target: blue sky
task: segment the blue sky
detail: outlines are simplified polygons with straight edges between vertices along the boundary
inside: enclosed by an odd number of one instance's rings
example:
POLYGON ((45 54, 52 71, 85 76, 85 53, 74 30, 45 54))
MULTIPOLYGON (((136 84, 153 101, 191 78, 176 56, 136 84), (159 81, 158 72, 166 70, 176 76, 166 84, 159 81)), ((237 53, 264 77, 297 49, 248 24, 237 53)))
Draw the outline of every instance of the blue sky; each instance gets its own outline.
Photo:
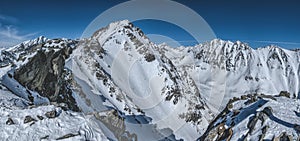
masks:
MULTIPOLYGON (((226 40, 230 40, 234 41, 239 40, 247 42, 254 47, 264 46, 270 44, 275 44, 287 48, 300 48, 300 7, 300 2, 293 0, 242 0, 204 0, 175 0, 178 2, 192 9, 202 16, 214 31, 217 37, 226 40)), ((1 0, 0 9, 0 46, 15 44, 24 40, 31 39, 43 35, 50 38, 58 38, 62 37, 71 38, 79 38, 84 30, 91 21, 104 11, 112 7, 126 1, 110 0, 48 0, 1 0)), ((182 45, 191 45, 195 44, 194 39, 187 32, 172 24, 160 21, 150 20, 133 22, 147 34, 158 34, 166 36, 178 41, 183 41, 182 45)))

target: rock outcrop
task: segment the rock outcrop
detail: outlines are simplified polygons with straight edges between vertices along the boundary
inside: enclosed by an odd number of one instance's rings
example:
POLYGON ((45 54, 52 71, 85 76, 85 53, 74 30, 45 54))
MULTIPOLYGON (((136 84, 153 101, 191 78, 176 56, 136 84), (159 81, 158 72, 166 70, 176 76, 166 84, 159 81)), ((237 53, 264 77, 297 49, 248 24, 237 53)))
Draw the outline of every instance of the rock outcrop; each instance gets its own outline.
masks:
POLYGON ((38 92, 42 96, 47 97, 51 101, 59 103, 66 103, 68 106, 68 108, 74 111, 80 111, 76 104, 75 100, 72 96, 72 90, 68 86, 69 84, 65 78, 68 74, 68 70, 64 68, 65 64, 65 60, 68 58, 72 51, 72 48, 68 47, 65 47, 60 49, 39 50, 29 61, 29 62, 17 69, 14 74, 14 78, 20 83, 24 86, 31 90, 38 92))

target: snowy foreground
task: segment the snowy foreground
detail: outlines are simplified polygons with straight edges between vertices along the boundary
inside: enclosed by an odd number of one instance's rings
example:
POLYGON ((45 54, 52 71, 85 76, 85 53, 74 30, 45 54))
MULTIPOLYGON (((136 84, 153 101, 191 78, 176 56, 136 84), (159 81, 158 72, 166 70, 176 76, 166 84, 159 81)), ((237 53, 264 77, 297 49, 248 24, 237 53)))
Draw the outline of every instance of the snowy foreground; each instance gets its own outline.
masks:
POLYGON ((299 134, 300 130, 300 100, 293 99, 283 96, 274 96, 276 97, 261 95, 248 95, 241 98, 240 100, 236 99, 229 103, 226 108, 211 124, 207 131, 199 140, 225 140, 223 139, 238 140, 242 139, 245 140, 282 140, 286 139, 289 140, 299 140, 300 138, 299 134))
POLYGON ((0 97, 1 95, 0 104, 0 131, 1 133, 0 140, 71 140, 94 140, 96 141, 107 140, 105 135, 93 120, 91 116, 69 111, 65 111, 58 107, 53 105, 33 106, 29 106, 28 102, 16 96, 10 92, 4 89, 5 90, 0 90, 0 97))
POLYGON ((183 47, 173 48, 165 44, 157 45, 151 42, 138 27, 126 20, 113 23, 95 32, 90 38, 77 40, 65 39, 50 39, 42 37, 22 43, 13 47, 0 49, 0 131, 0 140, 129 140, 149 141, 162 140, 234 140, 299 140, 300 125, 300 106, 299 95, 300 85, 299 81, 300 73, 300 54, 298 50, 287 50, 273 45, 254 50, 245 43, 238 41, 234 42, 217 39, 191 47, 183 47))

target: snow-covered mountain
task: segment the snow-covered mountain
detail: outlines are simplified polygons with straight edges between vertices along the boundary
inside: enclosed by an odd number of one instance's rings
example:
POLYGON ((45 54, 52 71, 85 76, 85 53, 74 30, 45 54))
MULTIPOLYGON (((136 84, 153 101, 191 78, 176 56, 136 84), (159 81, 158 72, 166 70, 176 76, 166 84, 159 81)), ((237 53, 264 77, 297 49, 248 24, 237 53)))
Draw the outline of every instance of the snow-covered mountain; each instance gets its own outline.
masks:
MULTIPOLYGON (((35 105, 35 109, 28 106, 16 109, 10 109, 7 113, 17 119, 17 127, 12 128, 6 127, 10 130, 24 127, 23 123, 19 122, 28 112, 35 113, 32 117, 47 111, 52 108, 59 110, 64 116, 60 116, 55 124, 76 124, 76 118, 83 120, 85 132, 81 132, 82 126, 72 126, 71 130, 58 129, 38 120, 34 120, 36 128, 41 128, 42 133, 32 135, 28 133, 25 137, 29 139, 36 139, 46 137, 45 133, 59 132, 59 135, 48 135, 47 139, 56 139, 63 136, 71 140, 101 140, 169 140, 205 140, 217 140, 222 138, 234 140, 243 139, 268 139, 279 138, 285 135, 295 139, 299 137, 299 131, 296 123, 300 120, 299 116, 294 116, 299 110, 299 51, 293 51, 274 46, 253 49, 246 44, 239 41, 233 42, 217 39, 192 47, 185 47, 173 48, 165 44, 157 45, 151 42, 138 27, 126 20, 113 23, 95 32, 90 38, 78 40, 64 39, 49 39, 41 37, 7 49, 0 49, 0 71, 2 94, 17 95, 19 101, 28 105, 35 105), (272 114, 267 115, 268 121, 256 126, 257 120, 252 125, 252 121, 256 114, 264 113, 263 106, 257 107, 262 102, 273 109, 272 114), (273 97, 284 92, 289 93, 289 98, 273 97), (283 113, 286 108, 281 105, 284 104, 291 106, 290 111, 283 113), (220 125, 226 129, 226 133, 219 134, 220 125), (251 121, 251 126, 244 127, 244 123, 251 121), (72 114, 76 114, 75 119, 69 119, 72 114), (240 115, 234 114, 235 110, 239 110, 240 115), (247 98, 253 100, 247 103, 247 98), (267 126, 277 126, 266 129, 267 126), (281 115, 293 117, 287 118, 281 115), (230 110, 227 105, 231 105, 230 110)), ((9 118, 9 122, 14 119, 3 115, 3 121, 9 118)), ((18 104, 4 103, 3 105, 13 105, 18 108, 18 104)), ((33 132, 31 128, 18 133, 27 132, 33 132)), ((1 96, 2 101, 11 101, 6 98, 1 96)), ((3 127, 9 126, 3 122, 3 127)), ((2 111, 8 111, 4 107, 2 111)), ((9 135, 2 138, 7 139, 9 135)))
POLYGON ((167 46, 161 47, 165 55, 173 61, 175 66, 184 70, 195 80, 197 86, 200 90, 201 94, 213 103, 219 103, 212 100, 211 99, 223 97, 221 109, 224 108, 229 99, 235 96, 240 96, 245 94, 258 93, 263 93, 271 95, 275 95, 282 91, 289 91, 292 98, 299 98, 299 51, 294 51, 288 50, 275 46, 268 46, 263 48, 253 49, 246 44, 239 41, 233 42, 216 39, 215 40, 193 47, 171 48, 167 46), (224 91, 221 94, 220 90, 224 91), (212 72, 218 72, 215 74, 212 72), (208 85, 212 83, 214 85, 208 85), (217 91, 213 89, 218 89, 217 91))

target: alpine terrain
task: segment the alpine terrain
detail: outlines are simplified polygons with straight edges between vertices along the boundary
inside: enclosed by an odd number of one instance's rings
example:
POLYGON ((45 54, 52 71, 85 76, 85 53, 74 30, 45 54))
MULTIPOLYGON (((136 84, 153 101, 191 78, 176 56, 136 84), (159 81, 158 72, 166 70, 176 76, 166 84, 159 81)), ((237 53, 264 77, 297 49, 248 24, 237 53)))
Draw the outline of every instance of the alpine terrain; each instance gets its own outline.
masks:
POLYGON ((36 39, 27 41, 15 46, 0 49, 0 140, 111 140, 116 141, 137 140, 142 141, 169 140, 173 141, 182 140, 218 141, 223 140, 270 140, 283 141, 300 140, 300 80, 300 51, 284 49, 273 45, 257 49, 253 49, 245 43, 238 41, 234 42, 217 39, 191 47, 182 47, 174 48, 164 44, 157 45, 150 41, 141 30, 128 21, 124 20, 112 23, 94 33, 90 38, 73 40, 64 38, 56 39, 49 39, 43 36, 36 39))

